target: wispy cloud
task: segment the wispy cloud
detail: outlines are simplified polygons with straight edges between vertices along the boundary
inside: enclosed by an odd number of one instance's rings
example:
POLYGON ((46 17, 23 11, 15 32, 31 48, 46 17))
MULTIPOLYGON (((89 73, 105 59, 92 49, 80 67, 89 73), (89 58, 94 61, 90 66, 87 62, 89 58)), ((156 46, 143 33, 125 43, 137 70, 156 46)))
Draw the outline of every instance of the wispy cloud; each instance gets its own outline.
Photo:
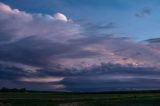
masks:
POLYGON ((135 16, 139 18, 143 18, 152 14, 152 8, 148 7, 144 7, 142 10, 135 14, 135 16))

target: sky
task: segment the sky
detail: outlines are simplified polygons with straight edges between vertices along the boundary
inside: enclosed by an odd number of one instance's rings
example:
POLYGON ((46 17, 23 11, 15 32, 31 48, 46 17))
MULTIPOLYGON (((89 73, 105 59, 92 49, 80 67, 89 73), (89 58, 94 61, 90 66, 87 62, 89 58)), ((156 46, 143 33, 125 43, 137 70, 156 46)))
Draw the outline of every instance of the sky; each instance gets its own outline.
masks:
POLYGON ((158 6, 159 0, 150 1, 150 0, 104 0, 42 0, 38 1, 34 0, 0 0, 0 87, 19 88, 25 88, 35 90, 69 91, 98 91, 117 90, 140 89, 159 89, 160 77, 160 54, 159 21, 160 17, 159 13, 160 7, 158 6))

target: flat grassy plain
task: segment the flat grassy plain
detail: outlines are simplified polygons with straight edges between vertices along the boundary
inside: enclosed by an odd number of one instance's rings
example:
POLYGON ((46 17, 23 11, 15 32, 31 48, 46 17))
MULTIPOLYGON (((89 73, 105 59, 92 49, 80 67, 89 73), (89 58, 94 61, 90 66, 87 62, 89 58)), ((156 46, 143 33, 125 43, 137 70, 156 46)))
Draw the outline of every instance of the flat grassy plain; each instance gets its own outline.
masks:
POLYGON ((160 93, 117 93, 73 93, 47 92, 0 92, 0 106, 160 106, 160 93))

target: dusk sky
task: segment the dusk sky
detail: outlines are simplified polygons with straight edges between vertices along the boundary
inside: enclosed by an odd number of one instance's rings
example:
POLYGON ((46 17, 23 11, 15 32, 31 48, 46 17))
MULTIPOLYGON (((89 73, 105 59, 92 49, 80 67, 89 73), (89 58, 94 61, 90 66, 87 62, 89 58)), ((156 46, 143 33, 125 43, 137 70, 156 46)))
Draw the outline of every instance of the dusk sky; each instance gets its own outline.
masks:
POLYGON ((35 90, 71 91, 98 91, 117 90, 140 89, 160 89, 160 29, 160 13, 159 0, 81 0, 0 0, 0 87, 19 88, 25 88, 35 90))

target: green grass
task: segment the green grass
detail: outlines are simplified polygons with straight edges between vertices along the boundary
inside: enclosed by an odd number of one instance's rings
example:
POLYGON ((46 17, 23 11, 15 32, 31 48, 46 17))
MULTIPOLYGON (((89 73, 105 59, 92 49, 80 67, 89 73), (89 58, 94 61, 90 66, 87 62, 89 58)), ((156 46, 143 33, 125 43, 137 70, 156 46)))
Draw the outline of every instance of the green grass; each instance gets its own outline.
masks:
POLYGON ((1 92, 0 95, 0 106, 160 106, 160 93, 136 93, 118 94, 114 94, 92 93, 94 94, 86 93, 81 94, 79 93, 54 93, 50 92, 46 93, 38 92, 1 92))

